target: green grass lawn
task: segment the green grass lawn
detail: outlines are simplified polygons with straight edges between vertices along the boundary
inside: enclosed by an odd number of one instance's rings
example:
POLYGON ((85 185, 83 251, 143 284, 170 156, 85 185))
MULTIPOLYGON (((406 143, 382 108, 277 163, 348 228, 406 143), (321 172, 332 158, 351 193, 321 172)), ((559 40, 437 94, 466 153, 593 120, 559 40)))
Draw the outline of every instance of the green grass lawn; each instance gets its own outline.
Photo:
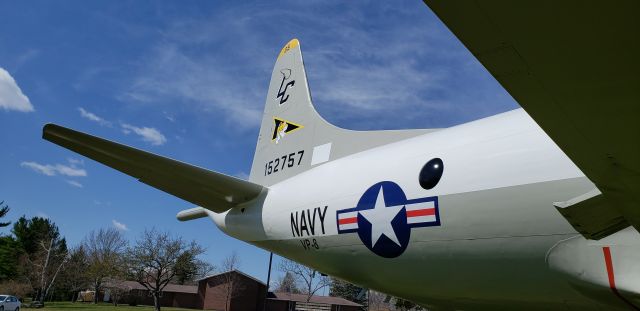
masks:
MULTIPOLYGON (((111 304, 101 303, 96 305, 89 303, 84 303, 78 302, 74 303, 68 302, 45 302, 45 308, 39 309, 30 309, 24 308, 24 310, 60 311, 105 311, 109 310, 126 311, 146 311, 153 310, 153 306, 139 306, 119 305, 116 307, 111 304)), ((161 310, 164 311, 182 311, 191 310, 193 309, 176 308, 166 307, 162 307, 161 310)))

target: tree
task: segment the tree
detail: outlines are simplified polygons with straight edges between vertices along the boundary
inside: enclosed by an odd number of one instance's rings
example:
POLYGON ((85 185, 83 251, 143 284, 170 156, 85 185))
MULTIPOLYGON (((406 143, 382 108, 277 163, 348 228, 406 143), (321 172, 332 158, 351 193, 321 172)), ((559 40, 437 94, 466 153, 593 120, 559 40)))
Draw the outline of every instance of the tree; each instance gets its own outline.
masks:
POLYGON ((21 254, 20 250, 20 246, 18 242, 11 236, 0 236, 0 281, 3 281, 13 279, 18 276, 18 268, 19 258, 21 254))
POLYGON ((119 302, 122 297, 132 290, 125 284, 123 280, 113 278, 108 281, 104 285, 105 290, 108 290, 112 304, 117 307, 119 302))
POLYGON ((113 278, 122 273, 123 259, 122 255, 125 251, 127 246, 127 242, 119 231, 113 228, 108 228, 90 232, 85 238, 82 245, 86 253, 88 266, 85 272, 95 292, 94 299, 94 304, 98 303, 98 295, 106 278, 110 277, 113 278))
POLYGON ((60 235, 58 227, 48 219, 39 217, 34 217, 29 219, 23 216, 14 224, 12 231, 16 237, 19 250, 18 273, 21 274, 23 279, 29 284, 36 294, 35 300, 43 302, 47 294, 52 287, 66 260, 67 252, 66 240, 60 235))
POLYGON ((86 272, 89 266, 88 257, 83 245, 79 245, 70 251, 65 267, 60 276, 60 287, 71 293, 71 301, 74 302, 77 300, 77 296, 80 290, 85 289, 90 283, 86 272))
POLYGON ((385 301, 387 295, 382 293, 371 290, 369 290, 368 297, 368 310, 371 311, 389 310, 388 305, 385 301))
POLYGON ((238 273, 232 273, 237 270, 240 264, 240 260, 235 251, 227 257, 222 261, 221 268, 224 273, 223 275, 224 279, 224 285, 222 289, 223 293, 223 297, 225 297, 225 311, 229 310, 231 306, 231 302, 233 298, 237 297, 241 292, 243 288, 242 283, 237 280, 238 273))
POLYGON ((295 278, 291 272, 287 271, 284 276, 282 276, 280 280, 279 280, 275 290, 277 292, 283 292, 295 294, 300 294, 301 292, 297 285, 297 282, 295 278))
MULTIPOLYGON (((3 202, 5 201, 0 201, 0 218, 4 217, 10 210, 10 208, 3 202)), ((10 222, 0 222, 0 227, 6 227, 12 223, 10 222)))
POLYGON ((396 297, 395 300, 394 306, 395 306, 397 310, 405 311, 410 310, 419 311, 424 310, 422 307, 415 303, 411 301, 396 297))
MULTIPOLYGON (((14 278, 17 274, 18 256, 19 256, 18 245, 13 237, 0 235, 0 281, 2 281, 14 278)), ((3 201, 0 201, 0 219, 6 216, 10 209, 3 201)), ((0 222, 0 228, 8 226, 12 222, 0 222)))
POLYGON ((176 272, 194 265, 198 271, 197 265, 201 263, 196 257, 204 253, 204 249, 194 241, 187 242, 178 237, 173 237, 167 232, 159 232, 154 229, 150 230, 145 230, 141 236, 127 252, 126 260, 128 273, 140 284, 146 288, 154 298, 155 311, 161 311, 160 299, 163 289, 176 277, 176 272))
POLYGON ((40 243, 41 250, 37 254, 34 260, 29 260, 31 267, 36 268, 34 271, 39 273, 40 279, 38 285, 38 295, 37 300, 44 304, 45 298, 54 284, 61 270, 67 259, 67 252, 66 243, 63 238, 61 242, 52 237, 49 241, 43 240, 40 243))
POLYGON ((346 281, 341 280, 337 278, 331 278, 331 282, 329 294, 330 296, 339 297, 361 304, 367 306, 367 298, 366 289, 353 284, 346 281))
POLYGON ((183 285, 186 284, 195 284, 196 279, 204 277, 216 269, 214 266, 197 258, 195 254, 187 252, 185 252, 178 258, 176 266, 176 271, 174 281, 177 284, 183 285))
POLYGON ((16 240, 20 245, 21 249, 28 254, 33 254, 40 250, 40 243, 44 240, 50 240, 50 238, 58 239, 60 236, 59 230, 57 226, 47 218, 35 217, 28 219, 23 215, 14 225, 12 231, 16 238, 16 240))
POLYGON ((286 273, 288 272, 292 274, 298 283, 302 285, 301 290, 307 297, 306 301, 309 302, 311 298, 316 292, 330 284, 329 278, 308 267, 290 260, 284 259, 280 265, 280 270, 286 273))
POLYGON ((19 298, 22 298, 31 293, 31 288, 28 284, 13 280, 9 280, 7 281, 3 281, 0 285, 0 291, 1 293, 15 296, 19 298))

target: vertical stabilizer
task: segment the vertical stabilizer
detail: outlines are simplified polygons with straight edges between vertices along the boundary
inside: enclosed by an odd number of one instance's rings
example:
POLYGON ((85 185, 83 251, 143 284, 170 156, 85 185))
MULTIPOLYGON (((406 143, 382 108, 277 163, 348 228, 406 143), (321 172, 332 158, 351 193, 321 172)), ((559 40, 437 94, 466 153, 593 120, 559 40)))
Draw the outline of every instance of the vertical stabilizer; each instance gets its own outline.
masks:
POLYGON ((266 186, 271 185, 332 160, 377 146, 422 134, 431 130, 369 131, 354 131, 338 128, 325 121, 315 110, 312 103, 298 39, 293 39, 284 46, 278 56, 271 78, 259 135, 250 175, 250 181, 266 186))

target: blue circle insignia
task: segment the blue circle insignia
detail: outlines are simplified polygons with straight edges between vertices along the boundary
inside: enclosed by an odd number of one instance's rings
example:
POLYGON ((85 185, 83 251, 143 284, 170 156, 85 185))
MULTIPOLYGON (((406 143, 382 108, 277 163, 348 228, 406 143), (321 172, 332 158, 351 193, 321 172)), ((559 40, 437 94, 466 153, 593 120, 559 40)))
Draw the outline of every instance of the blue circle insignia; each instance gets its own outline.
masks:
POLYGON ((387 181, 383 181, 372 186, 362 195, 356 207, 359 212, 357 221, 358 223, 358 234, 361 240, 366 247, 377 255, 388 258, 392 258, 397 257, 403 253, 408 245, 411 231, 407 223, 407 219, 405 210, 403 206, 406 201, 406 197, 403 191, 397 184, 387 181), (371 211, 375 211, 377 207, 387 209, 394 208, 394 211, 387 211, 388 217, 377 217, 380 221, 389 221, 390 225, 386 224, 376 223, 376 216, 363 212, 366 210, 371 211), (380 226, 386 226, 386 232, 382 232, 378 235, 373 225, 380 226), (376 202, 383 205, 376 206, 376 202), (391 218, 389 219, 380 219, 378 218, 391 218))
POLYGON ((437 197, 426 197, 409 200, 399 185, 390 181, 382 181, 368 188, 363 194, 354 208, 343 209, 336 212, 336 219, 339 234, 348 233, 357 233, 363 244, 374 253, 385 258, 394 258, 399 256, 407 249, 410 239, 412 228, 438 226, 440 225, 437 197))

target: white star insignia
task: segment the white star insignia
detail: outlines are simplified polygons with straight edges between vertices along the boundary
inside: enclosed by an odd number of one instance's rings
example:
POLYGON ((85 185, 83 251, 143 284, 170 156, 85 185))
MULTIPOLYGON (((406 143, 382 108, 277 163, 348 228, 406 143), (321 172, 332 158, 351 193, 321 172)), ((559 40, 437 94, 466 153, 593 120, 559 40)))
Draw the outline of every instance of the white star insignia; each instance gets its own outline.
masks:
POLYGON ((377 197, 375 207, 372 209, 359 211, 360 214, 370 222, 372 226, 371 233, 372 248, 375 245, 383 234, 388 238, 399 246, 401 246, 391 223, 404 206, 393 206, 387 207, 385 203, 383 188, 381 187, 377 197))

